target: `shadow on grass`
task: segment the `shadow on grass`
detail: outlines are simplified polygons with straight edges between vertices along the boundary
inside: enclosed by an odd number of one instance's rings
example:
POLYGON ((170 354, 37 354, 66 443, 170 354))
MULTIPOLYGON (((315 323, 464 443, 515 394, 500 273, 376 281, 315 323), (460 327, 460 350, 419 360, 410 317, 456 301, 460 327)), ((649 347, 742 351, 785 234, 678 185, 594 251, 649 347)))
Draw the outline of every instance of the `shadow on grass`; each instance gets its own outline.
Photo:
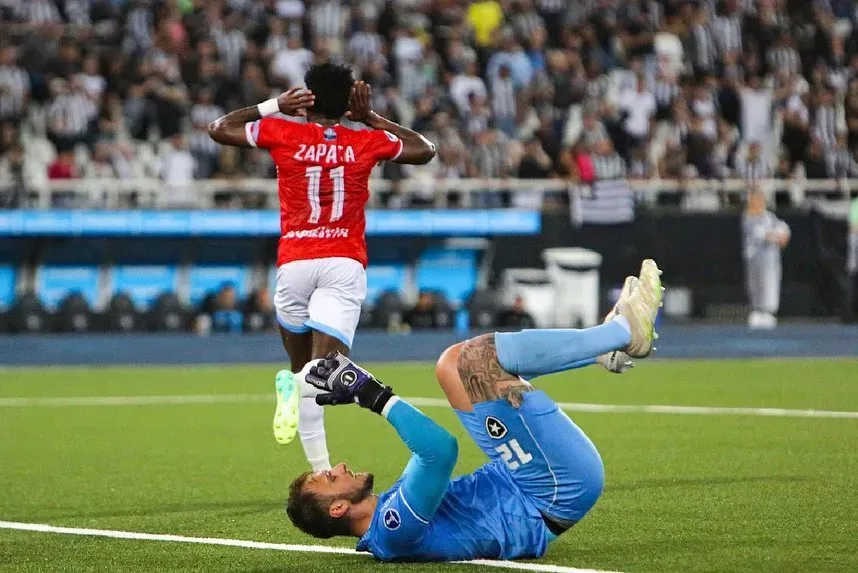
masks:
POLYGON ((680 487, 704 487, 722 485, 757 483, 788 483, 808 481, 812 478, 804 476, 721 476, 719 477, 684 478, 661 478, 637 480, 629 483, 607 484, 605 488, 605 492, 634 491, 645 489, 680 487))

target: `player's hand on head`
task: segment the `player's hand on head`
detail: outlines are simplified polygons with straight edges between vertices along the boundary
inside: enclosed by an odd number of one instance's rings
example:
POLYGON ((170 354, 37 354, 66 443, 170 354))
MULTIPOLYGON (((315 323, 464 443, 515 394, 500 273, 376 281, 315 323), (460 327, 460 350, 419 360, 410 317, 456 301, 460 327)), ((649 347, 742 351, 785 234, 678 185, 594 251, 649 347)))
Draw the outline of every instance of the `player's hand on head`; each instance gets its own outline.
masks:
POLYGON ((295 87, 281 94, 277 99, 278 105, 281 113, 292 116, 306 116, 306 109, 313 106, 315 102, 315 96, 311 91, 305 88, 299 88, 295 87))
POLYGON ((356 81, 352 87, 349 104, 349 111, 345 114, 351 121, 363 122, 368 118, 371 113, 371 101, 372 97, 371 88, 365 81, 356 81))

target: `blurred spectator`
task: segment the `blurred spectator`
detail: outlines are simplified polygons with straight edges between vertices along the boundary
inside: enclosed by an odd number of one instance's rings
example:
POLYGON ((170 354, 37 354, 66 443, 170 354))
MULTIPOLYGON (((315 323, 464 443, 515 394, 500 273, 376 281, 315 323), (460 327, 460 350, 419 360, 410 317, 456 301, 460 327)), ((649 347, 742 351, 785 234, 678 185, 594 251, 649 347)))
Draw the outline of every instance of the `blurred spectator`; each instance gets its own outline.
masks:
POLYGON ((421 292, 414 307, 405 313, 403 320, 405 324, 414 329, 438 328, 436 301, 430 292, 421 292))
POLYGON ((84 93, 82 84, 78 81, 73 82, 71 88, 65 80, 55 79, 51 85, 51 90, 54 96, 48 107, 48 136, 59 152, 70 150, 76 145, 85 141, 89 132, 91 123, 96 118, 98 110, 95 104, 84 93))
POLYGON ((250 295, 245 302, 243 309, 243 313, 244 317, 243 322, 245 330, 254 332, 259 331, 271 330, 274 326, 275 318, 273 300, 267 287, 263 287, 250 295))
POLYGON ((273 80, 285 88, 302 86, 304 75, 313 62, 313 53, 302 45, 301 38, 296 35, 288 37, 286 48, 277 51, 271 61, 270 74, 273 80))
POLYGON ((741 128, 742 136, 745 141, 761 141, 770 136, 772 132, 772 121, 773 99, 772 90, 763 86, 761 80, 758 76, 752 76, 749 80, 747 85, 740 89, 741 105, 741 128))
POLYGON ((848 140, 846 132, 841 132, 837 134, 835 144, 826 154, 826 160, 828 172, 832 177, 839 178, 858 177, 858 167, 848 146, 848 140))
POLYGON ((462 73, 455 76, 450 83, 450 96, 458 108, 460 114, 465 115, 468 111, 470 107, 470 101, 473 99, 485 100, 488 96, 486 85, 482 78, 478 74, 478 68, 476 60, 472 60, 466 63, 462 73))
POLYGON ((827 179, 833 175, 829 170, 829 165, 826 161, 824 152, 824 148, 820 140, 814 138, 810 144, 805 160, 804 158, 805 177, 808 179, 827 179))
POLYGON ((510 137, 514 136, 516 131, 516 118, 517 114, 516 91, 510 72, 509 67, 504 65, 500 68, 498 77, 493 80, 491 87, 491 109, 497 125, 500 130, 510 137))
POLYGON ((482 48, 488 48, 493 42, 493 35, 504 19, 504 14, 500 3, 495 0, 476 0, 470 4, 467 15, 468 22, 475 32, 475 42, 477 47, 482 48))
POLYGON ((627 175, 631 179, 650 179, 654 178, 658 175, 656 167, 651 161, 648 154, 648 149, 646 145, 639 145, 631 149, 630 158, 627 175))
POLYGON ((789 226, 767 209, 766 197, 759 188, 754 187, 749 194, 742 221, 746 283, 751 311, 747 321, 750 328, 774 328, 777 324, 776 316, 779 308, 782 274, 781 252, 788 244, 791 236, 789 226))
POLYGON ((30 93, 30 80, 28 75, 17 63, 18 56, 16 48, 9 46, 0 49, 0 120, 7 121, 19 122, 25 113, 30 93))
POLYGON ((23 148, 19 145, 15 144, 0 157, 0 208, 7 209, 19 208, 26 205, 28 198, 28 185, 27 162, 23 148))
POLYGON ((500 311, 498 317, 498 327, 505 329, 515 329, 515 330, 535 328, 535 322, 532 316, 527 312, 523 297, 517 296, 511 306, 500 311))
POLYGON ((161 161, 160 174, 162 179, 169 187, 169 203, 174 206, 185 206, 192 203, 191 186, 196 168, 196 163, 193 156, 188 149, 187 141, 183 135, 177 134, 170 139, 169 146, 161 161))
POLYGON ((203 301, 199 309, 198 314, 194 322, 194 331, 200 335, 205 335, 211 332, 242 332, 244 316, 239 310, 238 306, 235 285, 225 282, 216 293, 209 294, 203 301))
POLYGON ((525 142, 522 156, 518 166, 517 177, 525 179, 544 179, 550 177, 553 172, 551 159, 543 149, 540 140, 534 137, 530 137, 525 142))
POLYGON ((651 127, 651 121, 657 112, 657 104, 654 95, 647 90, 644 76, 640 75, 636 78, 635 90, 626 90, 620 97, 619 107, 625 115, 623 125, 627 138, 628 149, 648 143, 651 127))
POLYGON ((207 126, 225 113, 219 106, 213 104, 213 94, 211 90, 203 87, 197 95, 196 102, 190 109, 190 119, 193 130, 190 140, 190 147, 191 153, 196 163, 196 178, 209 178, 218 170, 218 159, 221 147, 208 136, 207 126))
MULTIPOLYGON (((111 146, 110 161, 121 177, 146 175, 155 163, 143 141, 159 149, 177 133, 189 137, 200 177, 269 173, 270 165, 257 153, 232 153, 221 166, 200 127, 215 110, 255 105, 286 88, 300 85, 311 63, 330 60, 353 63, 357 75, 373 85, 374 107, 425 133, 450 151, 419 170, 385 166, 377 174, 395 180, 405 177, 449 178, 465 174, 498 177, 534 171, 517 143, 535 135, 557 174, 579 180, 649 173, 656 162, 663 177, 732 177, 747 161, 734 152, 759 141, 763 162, 783 174, 804 163, 809 177, 849 172, 845 158, 858 147, 858 60, 853 3, 840 0, 800 3, 780 0, 654 1, 475 0, 471 1, 230 0, 226 2, 126 0, 9 0, 0 11, 5 34, 0 54, 0 119, 19 124, 35 139, 27 141, 28 152, 46 135, 60 152, 86 143, 97 163, 91 170, 107 174, 104 152, 95 152, 96 141, 134 139, 133 147, 111 146), (845 148, 837 135, 846 133, 845 148), (838 166, 827 165, 836 154, 838 166), (814 138, 822 148, 811 150, 814 138)), ((55 151, 50 150, 40 156, 42 175, 55 151)))
POLYGON ((505 66, 509 68, 513 82, 519 88, 529 85, 533 77, 533 66, 519 41, 515 37, 511 30, 506 29, 501 32, 501 40, 500 49, 492 55, 487 64, 486 75, 489 82, 493 82, 500 74, 501 67, 505 66))
POLYGON ((106 81, 100 73, 100 63, 97 57, 93 55, 89 55, 83 59, 81 72, 75 76, 75 80, 81 85, 83 93, 87 95, 89 99, 97 104, 100 102, 106 88, 106 81))
POLYGON ((104 179, 115 178, 117 173, 113 166, 112 159, 112 151, 108 142, 100 142, 96 144, 91 160, 84 165, 83 172, 83 177, 87 178, 104 179))
POLYGON ((78 178, 80 176, 78 168, 75 161, 75 155, 73 151, 69 149, 59 152, 53 163, 48 168, 47 173, 50 180, 65 180, 78 178))
POLYGON ((832 146, 835 142, 838 129, 837 125, 838 121, 837 118, 838 114, 836 105, 834 92, 829 89, 823 89, 817 95, 817 104, 813 112, 812 136, 818 139, 826 149, 832 146))
POLYGON ((747 181, 756 181, 771 178, 773 174, 773 170, 771 164, 764 159, 761 145, 759 141, 751 141, 747 148, 747 153, 745 157, 737 160, 736 174, 747 181))
POLYGON ((608 138, 604 138, 595 145, 595 152, 592 156, 595 180, 612 180, 622 178, 626 176, 626 166, 624 161, 620 155, 615 151, 612 141, 608 138))

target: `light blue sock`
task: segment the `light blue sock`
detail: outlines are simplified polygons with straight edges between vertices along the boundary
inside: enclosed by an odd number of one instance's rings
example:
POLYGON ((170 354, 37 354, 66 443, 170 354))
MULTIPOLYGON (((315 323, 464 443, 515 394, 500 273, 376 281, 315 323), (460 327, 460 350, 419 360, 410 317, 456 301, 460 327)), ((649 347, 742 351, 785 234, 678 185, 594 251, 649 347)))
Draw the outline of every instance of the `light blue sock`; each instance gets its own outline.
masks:
POLYGON ((631 335, 628 329, 616 320, 596 327, 585 329, 547 329, 529 330, 513 333, 495 333, 495 341, 498 358, 500 363, 506 371, 527 379, 589 365, 599 356, 608 352, 624 348, 629 344, 631 335))

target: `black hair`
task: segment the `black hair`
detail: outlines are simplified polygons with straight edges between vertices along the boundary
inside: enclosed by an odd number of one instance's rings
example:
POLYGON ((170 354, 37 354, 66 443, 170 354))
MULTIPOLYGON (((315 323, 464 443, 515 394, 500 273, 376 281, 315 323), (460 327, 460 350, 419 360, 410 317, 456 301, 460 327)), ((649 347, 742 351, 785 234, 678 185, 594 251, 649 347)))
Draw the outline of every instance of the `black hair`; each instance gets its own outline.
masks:
POLYGON ((315 96, 315 103, 308 111, 318 114, 329 119, 340 119, 348 110, 351 91, 354 81, 352 69, 347 66, 329 63, 313 65, 307 72, 304 78, 306 86, 315 96))
MULTIPOLYGON (((335 518, 330 515, 329 510, 330 506, 337 498, 317 494, 305 487, 307 480, 314 474, 308 471, 300 475, 291 483, 286 511, 292 523, 302 531, 317 538, 326 539, 336 536, 347 536, 351 534, 348 520, 344 518, 335 518)), ((346 498, 352 503, 358 503, 371 496, 374 480, 372 474, 369 474, 363 486, 346 498)))

